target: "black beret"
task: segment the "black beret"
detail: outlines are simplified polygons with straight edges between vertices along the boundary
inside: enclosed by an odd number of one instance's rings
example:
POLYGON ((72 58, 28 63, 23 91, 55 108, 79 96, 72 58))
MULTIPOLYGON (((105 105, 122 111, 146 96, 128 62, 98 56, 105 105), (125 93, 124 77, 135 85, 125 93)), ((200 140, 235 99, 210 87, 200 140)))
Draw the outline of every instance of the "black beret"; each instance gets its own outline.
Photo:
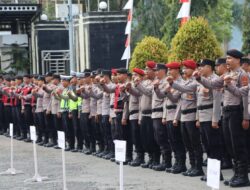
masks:
POLYGON ((41 81, 45 81, 45 77, 41 75, 39 76, 38 76, 37 80, 41 81))
POLYGON ((218 58, 217 60, 216 58, 215 65, 218 66, 222 64, 226 64, 226 58, 218 58))
POLYGON ((227 55, 228 55, 235 58, 240 59, 244 56, 244 54, 238 50, 234 49, 229 50, 227 51, 227 55))
POLYGON ((243 57, 241 60, 241 64, 245 63, 250 64, 250 59, 247 57, 243 57))
POLYGON ((167 67, 164 65, 166 64, 158 63, 156 65, 156 70, 167 70, 167 67))
POLYGON ((10 82, 11 81, 11 77, 8 76, 4 78, 6 81, 10 82))
POLYGON ((56 74, 53 74, 52 78, 53 76, 53 79, 57 79, 60 80, 60 75, 56 74))
POLYGON ((212 67, 213 69, 215 65, 215 62, 211 60, 207 59, 203 59, 199 62, 199 66, 203 66, 208 65, 212 67))
POLYGON ((111 71, 109 70, 102 70, 101 73, 102 76, 107 75, 107 76, 111 76, 111 71))
POLYGON ((89 69, 84 69, 83 73, 88 72, 90 73, 92 71, 89 69))
POLYGON ((101 74, 102 70, 103 69, 97 69, 96 71, 97 75, 101 74))
POLYGON ((53 72, 47 72, 45 75, 48 77, 52 77, 53 76, 53 72))
POLYGON ((99 74, 98 73, 97 71, 92 71, 91 73, 91 77, 94 77, 99 74))
POLYGON ((39 76, 38 74, 33 74, 32 77, 33 78, 37 79, 39 76))
POLYGON ((23 75, 23 78, 31 78, 31 75, 27 74, 23 75))
POLYGON ((118 72, 116 73, 121 74, 128 74, 128 70, 124 68, 120 68, 115 70, 118 72))
POLYGON ((16 76, 16 80, 23 80, 23 77, 21 76, 16 76))
POLYGON ((91 76, 91 72, 84 72, 84 78, 89 77, 91 76))

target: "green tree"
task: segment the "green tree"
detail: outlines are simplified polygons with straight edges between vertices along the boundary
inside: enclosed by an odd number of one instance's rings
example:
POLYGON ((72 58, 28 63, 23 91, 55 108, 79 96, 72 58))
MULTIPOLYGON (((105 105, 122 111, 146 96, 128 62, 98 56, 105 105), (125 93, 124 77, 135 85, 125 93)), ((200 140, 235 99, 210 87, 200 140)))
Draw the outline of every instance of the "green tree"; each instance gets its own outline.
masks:
POLYGON ((139 41, 145 36, 153 36, 158 38, 162 38, 163 37, 163 33, 160 29, 164 23, 165 19, 164 19, 166 14, 167 14, 166 4, 165 4, 164 0, 159 0, 155 1, 149 0, 139 0, 137 3, 135 0, 134 7, 135 5, 134 14, 134 23, 135 23, 133 28, 132 43, 138 41, 139 41))
POLYGON ((250 54, 250 0, 245 0, 244 6, 243 17, 243 44, 242 51, 246 54, 250 54))
POLYGON ((210 26, 216 35, 217 38, 219 42, 226 42, 230 40, 231 36, 232 27, 233 19, 232 15, 233 13, 232 9, 233 5, 233 0, 219 0, 216 7, 209 7, 207 15, 204 17, 207 18, 210 26))
POLYGON ((145 62, 151 60, 158 62, 165 63, 167 62, 168 52, 166 45, 159 39, 154 37, 145 37, 141 42, 137 43, 137 44, 133 53, 129 68, 131 70, 136 67, 139 68, 145 68, 145 62))
POLYGON ((171 43, 171 49, 169 57, 169 60, 174 61, 181 61, 187 59, 193 59, 197 61, 201 59, 207 58, 210 59, 215 59, 221 56, 222 52, 219 44, 213 32, 208 23, 204 18, 200 17, 194 17, 182 27, 179 30, 176 35, 173 39, 171 43))
MULTIPOLYGON (((230 39, 231 35, 231 25, 233 21, 232 16, 232 0, 192 0, 191 9, 191 16, 202 16, 206 18, 210 23, 211 27, 214 31, 219 42, 223 42, 230 39)), ((164 24, 161 30, 164 34, 163 38, 162 38, 165 43, 169 46, 172 38, 174 37, 178 30, 180 21, 176 19, 178 11, 180 10, 181 5, 174 0, 165 0, 167 8, 167 12, 164 24)))
POLYGON ((1 61, 4 62, 11 63, 5 68, 2 69, 5 71, 11 68, 12 69, 17 73, 19 72, 17 71, 28 71, 30 67, 29 56, 29 52, 27 48, 21 47, 17 44, 11 44, 10 47, 10 51, 4 52, 1 54, 5 55, 9 55, 10 57, 10 59, 4 60, 1 61))

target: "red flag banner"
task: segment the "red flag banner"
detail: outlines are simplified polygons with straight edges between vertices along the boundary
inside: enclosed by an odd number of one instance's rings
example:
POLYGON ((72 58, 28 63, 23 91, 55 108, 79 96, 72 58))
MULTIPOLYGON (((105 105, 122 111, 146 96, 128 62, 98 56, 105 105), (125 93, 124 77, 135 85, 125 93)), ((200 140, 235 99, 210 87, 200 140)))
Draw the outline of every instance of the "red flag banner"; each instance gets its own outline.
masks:
POLYGON ((184 3, 189 2, 189 0, 180 0, 180 3, 184 3))

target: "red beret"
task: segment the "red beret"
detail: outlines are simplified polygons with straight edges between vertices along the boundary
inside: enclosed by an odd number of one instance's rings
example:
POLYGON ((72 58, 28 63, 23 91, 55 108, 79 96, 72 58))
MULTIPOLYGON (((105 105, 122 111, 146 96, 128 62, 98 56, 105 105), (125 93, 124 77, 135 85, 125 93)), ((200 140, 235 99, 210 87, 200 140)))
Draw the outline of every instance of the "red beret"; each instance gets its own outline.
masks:
POLYGON ((186 60, 182 62, 185 67, 195 70, 197 66, 196 62, 192 60, 186 60))
POLYGON ((179 69, 181 66, 182 65, 178 62, 169 62, 171 63, 167 63, 166 66, 167 68, 172 69, 179 69))
POLYGON ((111 70, 112 74, 113 75, 117 75, 117 69, 113 69, 111 70))
POLYGON ((133 71, 133 72, 138 74, 142 76, 145 74, 143 70, 138 68, 134 68, 133 71))
POLYGON ((152 61, 147 61, 146 64, 147 67, 153 69, 157 68, 156 67, 156 62, 152 61))

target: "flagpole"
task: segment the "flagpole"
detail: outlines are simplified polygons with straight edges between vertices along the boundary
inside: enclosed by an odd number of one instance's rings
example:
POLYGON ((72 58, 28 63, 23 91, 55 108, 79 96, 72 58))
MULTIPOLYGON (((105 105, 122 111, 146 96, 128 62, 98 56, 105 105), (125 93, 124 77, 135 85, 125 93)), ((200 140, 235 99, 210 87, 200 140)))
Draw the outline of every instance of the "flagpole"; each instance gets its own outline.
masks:
POLYGON ((126 44, 125 46, 125 50, 121 59, 122 60, 126 60, 126 69, 130 68, 129 67, 129 62, 131 55, 131 45, 130 47, 131 41, 131 33, 132 29, 131 24, 132 26, 133 9, 133 0, 128 0, 128 1, 124 8, 122 9, 127 10, 129 10, 128 17, 127 25, 126 26, 125 33, 127 36, 126 44))

